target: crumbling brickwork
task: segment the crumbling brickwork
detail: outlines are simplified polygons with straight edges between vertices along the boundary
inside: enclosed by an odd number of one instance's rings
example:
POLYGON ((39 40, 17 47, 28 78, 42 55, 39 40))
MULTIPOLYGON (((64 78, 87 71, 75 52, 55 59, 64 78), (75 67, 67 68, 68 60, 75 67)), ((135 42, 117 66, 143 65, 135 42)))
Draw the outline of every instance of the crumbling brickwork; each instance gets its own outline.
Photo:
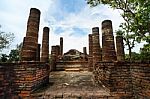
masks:
POLYGON ((16 95, 22 97, 26 97, 30 96, 31 92, 32 92, 36 89, 43 85, 48 83, 49 81, 49 68, 48 64, 43 63, 39 62, 20 62, 18 63, 4 63, 0 64, 0 72, 1 76, 0 83, 1 81, 0 88, 1 89, 2 89, 0 93, 0 98, 2 99, 6 99, 11 98, 16 95))
POLYGON ((99 33, 99 28, 98 27, 94 27, 93 29, 92 27, 92 37, 93 45, 92 46, 93 50, 92 48, 93 55, 92 53, 93 57, 93 67, 96 63, 97 62, 101 61, 101 50, 100 46, 99 33))
POLYGON ((56 63, 57 59, 56 50, 56 46, 51 46, 51 65, 50 69, 52 70, 56 70, 56 63))
POLYGON ((40 52, 41 44, 38 44, 38 47, 36 53, 36 61, 40 61, 40 52))
POLYGON ((38 33, 39 29, 40 17, 40 12, 39 10, 35 8, 31 8, 30 10, 30 14, 28 19, 27 26, 26 37, 24 37, 23 45, 21 53, 21 60, 24 61, 36 61, 36 53, 38 46, 38 33))
POLYGON ((86 47, 83 47, 83 61, 87 61, 87 52, 86 47))
POLYGON ((92 34, 90 34, 88 35, 89 45, 89 50, 88 63, 88 67, 91 72, 93 69, 93 47, 92 49, 93 45, 92 34))
POLYGON ((60 54, 62 57, 63 53, 63 37, 60 37, 60 54))
POLYGON ((110 20, 104 20, 102 23, 102 61, 116 61, 117 59, 115 49, 114 39, 112 25, 112 21, 110 20))
POLYGON ((41 61, 42 62, 48 62, 49 60, 49 28, 48 27, 44 27, 43 30, 43 34, 42 47, 41 61))
POLYGON ((122 36, 116 36, 116 42, 117 56, 117 61, 124 61, 125 59, 124 47, 123 38, 122 36))
POLYGON ((150 89, 149 85, 150 83, 150 79, 148 79, 150 76, 149 74, 150 66, 149 62, 100 62, 98 63, 97 63, 95 67, 96 67, 94 71, 95 77, 96 82, 100 81, 99 82, 104 84, 104 86, 106 86, 114 96, 120 96, 121 99, 123 98, 134 99, 146 99, 150 98, 150 89))

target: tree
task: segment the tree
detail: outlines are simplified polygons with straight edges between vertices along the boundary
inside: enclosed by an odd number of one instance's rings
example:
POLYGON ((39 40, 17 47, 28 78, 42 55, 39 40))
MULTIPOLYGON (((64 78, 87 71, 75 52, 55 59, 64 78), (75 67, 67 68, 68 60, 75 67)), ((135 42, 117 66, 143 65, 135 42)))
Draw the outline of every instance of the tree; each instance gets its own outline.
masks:
POLYGON ((22 47, 22 43, 20 43, 20 44, 16 46, 16 49, 12 49, 9 55, 9 62, 18 61, 20 60, 20 52, 22 47))
POLYGON ((4 54, 1 54, 0 61, 1 62, 7 62, 8 58, 8 55, 4 54))
POLYGON ((146 44, 143 46, 144 47, 140 49, 141 60, 143 61, 147 60, 145 61, 150 61, 150 44, 146 44))
MULTIPOLYGON (((7 48, 13 40, 14 38, 14 34, 12 33, 6 33, 0 30, 0 52, 3 48, 7 48)), ((0 27, 1 29, 1 25, 0 27)))
POLYGON ((135 43, 136 42, 140 43, 142 39, 144 41, 146 41, 149 45, 150 43, 150 13, 149 15, 150 9, 150 1, 148 0, 87 0, 87 3, 91 5, 92 7, 96 6, 100 4, 108 5, 114 9, 122 10, 121 11, 122 13, 120 14, 124 20, 124 23, 121 23, 120 26, 121 29, 116 32, 121 32, 121 33, 123 36, 127 46, 128 46, 130 58, 131 58, 132 48, 134 47, 135 43))

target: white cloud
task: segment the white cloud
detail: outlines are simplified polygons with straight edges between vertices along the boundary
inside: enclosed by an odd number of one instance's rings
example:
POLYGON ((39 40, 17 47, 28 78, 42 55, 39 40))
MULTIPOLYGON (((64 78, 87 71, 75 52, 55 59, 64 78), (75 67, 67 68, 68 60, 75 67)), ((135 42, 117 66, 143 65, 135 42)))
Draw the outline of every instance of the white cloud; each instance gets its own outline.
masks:
MULTIPOLYGON (((52 39, 53 45, 59 44, 59 37, 62 36, 64 37, 64 50, 65 52, 72 48, 80 51, 84 50, 82 49, 85 45, 86 46, 88 50, 88 34, 92 33, 91 32, 92 27, 100 27, 100 34, 101 32, 101 22, 104 20, 109 19, 113 21, 114 30, 117 29, 121 21, 122 21, 120 15, 118 11, 115 11, 111 9, 106 6, 101 6, 93 8, 88 8, 90 7, 86 6, 78 13, 73 13, 63 14, 64 18, 65 19, 60 20, 56 20, 54 16, 49 13, 49 20, 54 20, 49 22, 51 23, 49 25, 53 27, 53 31, 51 32, 52 36, 52 37, 49 38, 52 39), (70 35, 73 31, 71 30, 75 27, 78 27, 82 29, 87 29, 87 35, 81 36, 83 37, 70 36, 70 35), (60 27, 64 29, 64 31, 60 34, 59 35, 54 33, 56 27, 60 27), (54 39, 55 38, 57 39, 54 39)), ((59 13, 58 9, 57 10, 59 13)), ((49 12, 51 11, 50 9, 49 12)))
MULTIPOLYGON (((24 35, 25 37, 26 32, 27 22, 29 14, 30 8, 37 8, 41 10, 41 16, 40 29, 39 33, 40 31, 40 39, 41 39, 42 28, 46 25, 48 24, 44 22, 44 18, 48 8, 52 1, 50 0, 45 0, 44 2, 40 0, 3 0, 1 1, 0 2, 0 16, 1 14, 0 22, 1 22, 0 24, 2 25, 2 29, 6 32, 11 32, 15 34, 15 38, 14 41, 9 50, 15 48, 17 43, 18 44, 21 43, 23 40, 24 35)), ((40 41, 42 40, 38 40, 40 41)))

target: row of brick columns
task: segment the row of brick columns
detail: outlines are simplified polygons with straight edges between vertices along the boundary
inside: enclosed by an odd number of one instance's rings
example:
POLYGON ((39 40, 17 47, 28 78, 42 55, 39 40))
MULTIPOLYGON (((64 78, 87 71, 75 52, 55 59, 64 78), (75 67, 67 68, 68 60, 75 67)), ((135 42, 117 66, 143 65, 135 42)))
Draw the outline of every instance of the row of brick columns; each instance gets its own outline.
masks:
POLYGON ((117 55, 116 53, 114 39, 113 33, 112 22, 111 20, 104 20, 102 23, 102 48, 100 47, 99 32, 99 28, 97 27, 92 28, 92 34, 89 34, 89 51, 88 62, 89 70, 93 70, 93 68, 97 62, 102 61, 124 61, 124 52, 123 37, 121 36, 116 36, 116 41, 117 55))
POLYGON ((63 57, 63 37, 60 37, 60 45, 51 46, 51 70, 56 70, 56 62, 63 57))
POLYGON ((23 44, 21 52, 21 61, 37 61, 48 62, 49 58, 49 29, 48 27, 44 27, 43 30, 43 37, 42 46, 41 59, 40 58, 40 53, 41 45, 39 44, 38 43, 38 34, 39 30, 40 18, 40 12, 39 10, 35 8, 31 8, 30 11, 30 12, 27 24, 26 37, 24 37, 23 44))

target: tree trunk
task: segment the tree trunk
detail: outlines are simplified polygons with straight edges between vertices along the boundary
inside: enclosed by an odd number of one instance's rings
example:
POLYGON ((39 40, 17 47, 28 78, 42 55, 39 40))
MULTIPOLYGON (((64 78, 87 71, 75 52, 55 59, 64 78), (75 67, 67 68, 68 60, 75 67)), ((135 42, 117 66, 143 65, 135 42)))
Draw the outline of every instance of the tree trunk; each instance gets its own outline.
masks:
POLYGON ((132 54, 131 47, 129 47, 129 61, 133 60, 132 59, 131 56, 132 58, 131 52, 132 54))
POLYGON ((131 61, 131 60, 132 54, 131 56, 132 50, 131 52, 132 49, 129 43, 129 41, 127 44, 129 52, 129 61, 131 61))

